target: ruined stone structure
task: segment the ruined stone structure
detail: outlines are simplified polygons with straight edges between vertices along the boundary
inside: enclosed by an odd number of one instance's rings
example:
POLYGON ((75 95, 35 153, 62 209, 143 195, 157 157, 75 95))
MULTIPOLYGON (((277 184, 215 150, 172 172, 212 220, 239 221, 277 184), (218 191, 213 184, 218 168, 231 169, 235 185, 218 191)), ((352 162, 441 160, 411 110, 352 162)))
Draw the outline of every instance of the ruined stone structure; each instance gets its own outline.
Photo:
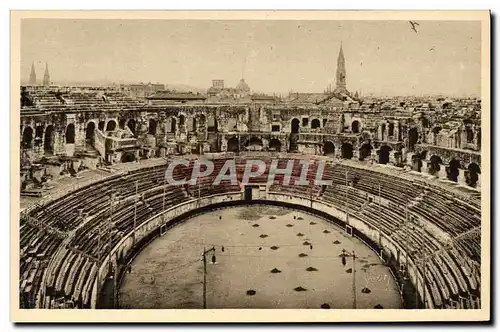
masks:
POLYGON ((477 116, 445 122, 434 114, 431 116, 405 109, 396 112, 388 110, 335 107, 327 104, 261 103, 257 101, 237 105, 225 104, 211 105, 203 102, 196 104, 158 100, 154 104, 132 98, 115 91, 68 89, 46 89, 22 90, 21 133, 22 165, 39 165, 41 161, 59 163, 63 160, 80 159, 85 167, 93 167, 101 163, 110 164, 171 155, 198 154, 217 152, 238 152, 252 150, 277 151, 330 156, 334 158, 352 159, 404 167, 475 187, 480 183, 480 124, 477 116))

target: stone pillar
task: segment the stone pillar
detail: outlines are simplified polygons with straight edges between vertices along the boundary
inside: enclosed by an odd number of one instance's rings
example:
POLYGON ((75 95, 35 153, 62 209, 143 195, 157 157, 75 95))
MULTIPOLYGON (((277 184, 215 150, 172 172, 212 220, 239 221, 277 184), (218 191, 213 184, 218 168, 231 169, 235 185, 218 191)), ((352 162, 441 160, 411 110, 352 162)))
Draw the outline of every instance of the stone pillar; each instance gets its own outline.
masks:
POLYGON ((399 121, 395 121, 394 124, 394 131, 393 140, 398 141, 400 140, 400 135, 399 137, 400 130, 400 126, 399 121))
POLYGON ((354 147, 353 148, 353 155, 352 159, 358 160, 359 158, 360 153, 358 148, 354 147))
POLYGON ((414 153, 410 153, 406 154, 406 164, 412 166, 413 168, 413 162, 412 158, 414 154, 415 155, 414 153))
POLYGON ((389 153, 389 161, 388 163, 396 164, 395 152, 397 151, 391 150, 389 153))
POLYGON ((460 185, 466 186, 467 185, 466 181, 465 170, 460 168, 459 170, 458 183, 460 185))
POLYGON ((425 174, 428 174, 428 167, 430 162, 427 160, 422 160, 422 165, 421 172, 425 174))
POLYGON ((381 139, 382 137, 382 133, 383 135, 382 130, 382 126, 380 125, 378 126, 377 135, 378 139, 381 139))
POLYGON ((225 136, 221 138, 221 147, 220 145, 221 152, 227 152, 227 140, 225 136))
POLYGON ((342 156, 341 145, 333 145, 335 146, 335 150, 334 154, 335 158, 340 159, 342 156))
POLYGON ((481 189, 481 174, 477 174, 478 178, 476 186, 477 189, 481 189))
POLYGON ((443 164, 441 164, 440 167, 440 169, 437 175, 439 177, 437 178, 443 179, 447 179, 447 174, 446 169, 447 165, 443 164))

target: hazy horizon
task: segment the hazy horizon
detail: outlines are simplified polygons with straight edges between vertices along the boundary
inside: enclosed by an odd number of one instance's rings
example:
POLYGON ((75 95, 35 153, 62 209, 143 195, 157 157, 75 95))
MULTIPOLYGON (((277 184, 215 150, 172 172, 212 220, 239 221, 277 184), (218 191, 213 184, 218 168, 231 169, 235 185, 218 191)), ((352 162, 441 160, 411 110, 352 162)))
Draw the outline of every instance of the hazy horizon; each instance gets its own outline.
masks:
POLYGON ((162 83, 172 85, 183 85, 201 89, 209 88, 213 79, 224 79, 226 87, 235 87, 242 76, 254 92, 286 94, 291 90, 295 92, 323 92, 329 83, 334 87, 337 61, 341 41, 346 61, 347 87, 350 92, 360 91, 365 95, 419 95, 480 96, 481 81, 481 45, 480 22, 466 21, 420 21, 415 34, 408 21, 243 21, 183 20, 124 20, 24 19, 21 28, 21 81, 28 82, 32 63, 34 63, 38 82, 42 81, 47 61, 52 83, 59 84, 66 82, 162 83))

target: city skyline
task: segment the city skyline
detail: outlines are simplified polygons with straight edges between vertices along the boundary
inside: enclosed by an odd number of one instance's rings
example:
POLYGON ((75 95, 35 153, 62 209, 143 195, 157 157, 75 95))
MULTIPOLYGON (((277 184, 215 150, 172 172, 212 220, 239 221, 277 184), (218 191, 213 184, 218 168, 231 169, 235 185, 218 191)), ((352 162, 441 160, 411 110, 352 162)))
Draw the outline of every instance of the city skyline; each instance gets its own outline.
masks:
POLYGON ((125 20, 43 20, 29 19, 22 22, 21 55, 21 78, 27 83, 33 62, 39 79, 48 61, 52 80, 55 84, 97 82, 118 84, 148 82, 188 86, 199 89, 208 89, 213 79, 224 79, 227 86, 235 86, 242 76, 254 92, 286 94, 291 90, 295 92, 323 92, 330 83, 334 87, 338 53, 342 42, 346 63, 347 89, 352 92, 360 90, 365 95, 435 95, 466 96, 480 95, 480 23, 472 21, 422 21, 415 32, 407 21, 219 21, 125 20))

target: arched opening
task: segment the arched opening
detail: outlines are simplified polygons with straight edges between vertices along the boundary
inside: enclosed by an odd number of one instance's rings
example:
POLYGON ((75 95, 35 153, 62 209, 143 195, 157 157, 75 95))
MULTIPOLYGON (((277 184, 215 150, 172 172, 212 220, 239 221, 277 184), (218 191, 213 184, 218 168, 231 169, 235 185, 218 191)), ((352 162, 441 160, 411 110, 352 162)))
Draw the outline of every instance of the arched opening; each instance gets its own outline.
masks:
POLYGON ((359 121, 355 120, 356 121, 353 121, 351 125, 351 129, 352 133, 359 133, 360 131, 360 125, 359 121))
POLYGON ((412 158, 412 170, 419 172, 421 172, 422 164, 422 162, 419 156, 420 155, 413 155, 412 158))
POLYGON ((127 122, 127 126, 133 134, 135 137, 136 131, 136 123, 135 119, 131 119, 127 122))
POLYGON ((477 145, 480 150, 481 148, 481 131, 480 127, 477 131, 477 145))
POLYGON ((95 135, 95 123, 91 121, 91 122, 88 123, 86 129, 86 139, 88 143, 93 144, 95 135))
POLYGON ((280 141, 281 140, 275 139, 271 139, 269 142, 269 150, 271 151, 275 151, 280 152, 281 150, 282 145, 280 141))
POLYGON ((335 148, 334 144, 330 141, 328 141, 324 143, 323 148, 323 152, 325 156, 334 157, 335 153, 335 148))
POLYGON ((100 131, 104 131, 105 123, 105 121, 100 121, 98 124, 98 128, 100 131))
POLYGON ((408 137, 408 142, 409 150, 412 151, 417 143, 418 141, 418 132, 417 128, 412 128, 409 130, 408 137))
POLYGON ((361 147, 359 153, 359 160, 364 160, 370 156, 372 151, 372 147, 371 144, 367 143, 364 143, 361 147))
POLYGON ((318 119, 313 119, 311 122, 311 129, 313 129, 320 128, 321 126, 320 120, 318 119))
POLYGON ((239 141, 238 137, 233 137, 227 141, 227 151, 230 152, 238 152, 239 150, 239 141))
POLYGON ((44 141, 44 153, 47 154, 52 154, 54 153, 54 149, 55 131, 53 125, 48 125, 45 130, 44 141))
POLYGON ((251 137, 247 142, 246 147, 247 145, 247 150, 252 151, 258 151, 262 150, 263 146, 263 143, 261 139, 257 137, 251 137))
POLYGON ((119 124, 119 128, 121 129, 125 129, 126 121, 125 117, 124 119, 123 117, 121 120, 120 118, 119 124))
POLYGON ((185 115, 181 114, 179 116, 179 126, 183 127, 185 124, 185 115))
POLYGON ((40 145, 40 142, 41 144, 43 138, 44 126, 40 124, 38 124, 35 129, 35 145, 40 145))
POLYGON ((124 152, 121 157, 121 161, 122 163, 133 162, 136 160, 135 154, 132 152, 124 152))
POLYGON ((150 135, 156 135, 157 129, 157 121, 155 119, 151 119, 149 120, 148 133, 150 135))
POLYGON ((177 126, 177 122, 175 118, 171 118, 171 122, 170 131, 172 133, 176 133, 177 126))
POLYGON ((33 134, 33 129, 29 126, 28 126, 24 128, 22 138, 22 146, 25 150, 26 149, 32 148, 33 134))
POLYGON ((74 144, 75 142, 75 125, 72 123, 66 127, 65 137, 66 143, 67 144, 74 144))
POLYGON ((208 132, 217 132, 218 130, 218 124, 217 120, 214 116, 210 116, 212 117, 209 117, 207 127, 208 132))
POLYGON ((197 122, 196 118, 193 118, 192 121, 192 131, 197 131, 197 122))
POLYGON ((435 155, 432 155, 430 159, 430 164, 428 168, 429 168, 429 174, 434 175, 440 171, 441 165, 443 163, 440 157, 435 155))
POLYGON ((466 180, 466 182, 469 186, 474 187, 476 187, 479 179, 479 174, 481 173, 479 165, 478 165, 475 163, 471 163, 468 167, 468 176, 466 180))
POLYGON ((379 164, 386 164, 389 162, 390 158, 390 151, 392 150, 389 146, 383 145, 385 146, 381 146, 379 150, 379 164))
POLYGON ((297 133, 299 132, 300 124, 300 120, 296 118, 293 118, 291 122, 291 133, 297 133))
POLYGON ((447 176, 448 180, 455 182, 458 182, 458 180, 460 164, 456 159, 452 159, 449 164, 448 168, 447 169, 447 176))
POLYGON ((466 130, 467 143, 473 143, 474 139, 474 134, 473 130, 469 127, 467 127, 466 130))
POLYGON ((109 120, 106 126, 106 131, 114 131, 116 129, 116 125, 117 125, 115 121, 114 120, 110 120, 110 122, 109 120))
POLYGON ((343 143, 341 147, 341 155, 343 159, 351 159, 353 156, 353 148, 352 144, 348 143, 343 143))
POLYGON ((394 123, 389 123, 388 132, 388 136, 390 137, 394 136, 394 123))

